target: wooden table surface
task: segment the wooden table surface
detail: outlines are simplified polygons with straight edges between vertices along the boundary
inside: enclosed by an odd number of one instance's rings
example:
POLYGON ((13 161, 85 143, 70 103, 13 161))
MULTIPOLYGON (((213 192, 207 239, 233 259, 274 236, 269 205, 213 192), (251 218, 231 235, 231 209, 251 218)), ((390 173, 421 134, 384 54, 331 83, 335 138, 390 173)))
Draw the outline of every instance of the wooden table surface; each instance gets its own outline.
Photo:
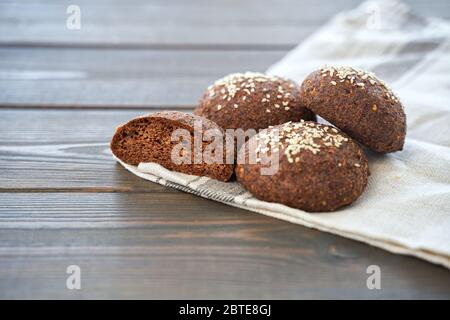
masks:
MULTIPOLYGON (((108 143, 117 125, 137 115, 160 109, 191 110, 206 86, 227 73, 241 71, 263 71, 339 11, 352 8, 358 4, 357 0, 320 1, 314 0, 183 1, 105 0, 0 0, 0 298, 217 298, 286 299, 311 298, 450 298, 450 271, 414 258, 392 254, 364 244, 224 205, 144 181, 130 174, 114 162, 108 150, 108 143), (66 290, 66 267, 77 264, 82 270, 82 290, 66 290), (77 4, 81 9, 81 30, 68 30, 66 9, 69 4, 77 4), (368 265, 380 265, 382 290, 367 290, 368 265)), ((415 9, 424 14, 450 18, 450 3, 446 0, 408 2, 415 9)))

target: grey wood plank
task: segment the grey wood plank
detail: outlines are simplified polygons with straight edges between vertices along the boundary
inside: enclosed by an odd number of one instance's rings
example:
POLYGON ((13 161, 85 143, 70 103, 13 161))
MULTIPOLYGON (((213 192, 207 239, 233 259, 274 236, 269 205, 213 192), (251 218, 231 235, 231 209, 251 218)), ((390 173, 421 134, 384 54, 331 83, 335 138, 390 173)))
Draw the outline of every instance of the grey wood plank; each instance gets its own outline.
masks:
MULTIPOLYGON (((140 46, 182 46, 195 47, 210 46, 277 47, 291 47, 300 42, 339 11, 348 10, 359 4, 361 0, 342 0, 328 1, 306 0, 249 0, 245 1, 231 0, 212 1, 204 0, 189 1, 189 6, 183 0, 171 1, 144 1, 140 0, 126 1, 99 1, 79 0, 75 3, 80 6, 82 14, 82 30, 71 31, 66 28, 66 7, 74 1, 48 0, 44 1, 16 0, 5 0, 0 3, 0 44, 25 44, 99 45, 119 46, 123 45, 140 46)), ((447 0, 428 1, 424 0, 406 0, 411 7, 422 14, 450 18, 449 4, 447 0)))
POLYGON ((193 47, 207 45, 280 46, 291 46, 301 41, 320 25, 338 11, 354 7, 360 0, 339 0, 331 2, 308 0, 297 1, 291 0, 272 1, 268 0, 228 1, 212 1, 202 0, 190 1, 188 5, 183 0, 171 1, 99 1, 79 0, 75 3, 81 8, 81 30, 72 31, 66 28, 66 7, 74 1, 65 0, 31 1, 5 1, 0 3, 0 27, 3 31, 0 36, 0 43, 27 43, 94 44, 127 45, 183 45, 193 47))
POLYGON ((119 106, 144 107, 154 106, 181 107, 194 106, 208 85, 217 79, 229 73, 249 71, 263 71, 269 66, 280 59, 285 53, 284 51, 270 50, 261 51, 223 50, 115 50, 39 48, 0 48, 0 106, 87 106, 115 107, 119 106))
POLYGON ((232 299, 356 298, 450 298, 450 273, 444 269, 413 258, 396 255, 359 243, 199 198, 188 194, 179 194, 173 202, 173 195, 161 194, 157 197, 140 194, 110 193, 106 194, 66 193, 46 194, 45 198, 41 193, 11 194, 0 193, 0 298, 175 298, 232 299), (67 265, 80 265, 82 272, 82 291, 69 291, 65 287, 67 265), (382 290, 367 290, 367 267, 374 264, 380 266, 382 290))
POLYGON ((69 192, 73 191, 92 192, 130 192, 143 191, 151 193, 158 192, 178 192, 172 189, 164 187, 145 181, 130 174, 114 161, 109 150, 109 142, 113 135, 116 127, 130 119, 149 112, 144 110, 119 111, 115 110, 29 110, 23 109, 13 110, 1 109, 0 117, 0 191, 7 192, 27 192, 38 190, 50 192, 61 191, 69 192))

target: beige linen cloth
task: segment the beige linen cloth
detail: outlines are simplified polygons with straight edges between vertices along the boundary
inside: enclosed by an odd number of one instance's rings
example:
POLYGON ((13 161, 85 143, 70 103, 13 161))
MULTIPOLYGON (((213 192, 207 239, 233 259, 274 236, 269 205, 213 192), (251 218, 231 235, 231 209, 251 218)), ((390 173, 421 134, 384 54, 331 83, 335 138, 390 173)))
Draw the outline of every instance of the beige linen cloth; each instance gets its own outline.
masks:
POLYGON ((145 179, 244 209, 367 243, 394 253, 411 255, 450 268, 450 23, 438 19, 422 17, 413 13, 403 3, 390 1, 370 1, 349 12, 341 13, 268 70, 269 73, 289 77, 300 82, 309 72, 326 64, 349 65, 373 71, 391 85, 404 104, 408 126, 407 140, 403 151, 386 155, 368 154, 371 173, 367 189, 357 201, 350 206, 332 213, 313 214, 279 204, 260 201, 253 197, 235 182, 225 183, 204 177, 191 176, 169 171, 154 163, 141 163, 137 168, 121 163, 131 172, 145 179))

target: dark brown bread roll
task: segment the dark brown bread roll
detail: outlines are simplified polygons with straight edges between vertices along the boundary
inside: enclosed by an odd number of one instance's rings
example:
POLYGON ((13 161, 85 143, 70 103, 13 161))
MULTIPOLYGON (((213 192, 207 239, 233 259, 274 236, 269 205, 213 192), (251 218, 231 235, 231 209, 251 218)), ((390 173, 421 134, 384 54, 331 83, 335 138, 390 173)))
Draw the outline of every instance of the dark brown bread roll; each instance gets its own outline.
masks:
POLYGON ((244 130, 253 129, 257 130, 266 128, 271 125, 276 125, 284 123, 288 121, 315 120, 314 114, 302 106, 300 99, 300 94, 299 85, 290 80, 279 77, 266 75, 261 73, 254 73, 248 72, 232 74, 218 80, 212 85, 208 89, 204 94, 199 104, 193 113, 207 118, 215 122, 221 127, 225 129, 242 129, 244 130))
POLYGON ((200 155, 211 142, 200 142, 200 148, 194 149, 194 127, 199 129, 201 135, 208 130, 217 130, 223 135, 223 130, 214 123, 201 117, 174 111, 167 111, 152 114, 134 119, 123 125, 117 129, 110 146, 114 155, 122 161, 128 164, 137 165, 142 162, 155 162, 170 170, 178 171, 183 173, 201 176, 206 176, 223 181, 228 181, 233 174, 234 164, 226 164, 227 159, 226 154, 226 148, 221 149, 224 153, 217 158, 223 159, 222 163, 206 163, 202 157, 200 163, 196 163, 194 157, 200 155), (172 152, 176 146, 180 147, 180 141, 172 141, 172 133, 178 129, 184 129, 189 135, 191 146, 191 152, 185 154, 190 161, 187 163, 177 163, 172 160, 172 152))
POLYGON ((257 198, 270 202, 281 203, 291 207, 313 212, 332 211, 349 204, 356 200, 366 187, 369 172, 367 159, 360 147, 350 138, 335 128, 330 126, 308 121, 302 121, 298 123, 290 122, 264 130, 251 138, 240 150, 239 157, 240 161, 236 168, 236 175, 239 182, 251 193, 257 198), (263 157, 280 160, 278 170, 272 175, 261 175, 261 168, 269 166, 269 163, 263 164, 263 157), (249 163, 251 154, 256 155, 256 163, 249 163), (252 152, 251 143, 257 146, 252 152), (246 159, 245 164, 241 163, 241 159, 246 159))
POLYGON ((395 95, 383 81, 379 79, 372 73, 349 67, 325 67, 310 74, 303 82, 301 87, 302 99, 305 106, 372 150, 382 153, 393 152, 402 150, 406 133, 406 117, 401 103, 395 95))

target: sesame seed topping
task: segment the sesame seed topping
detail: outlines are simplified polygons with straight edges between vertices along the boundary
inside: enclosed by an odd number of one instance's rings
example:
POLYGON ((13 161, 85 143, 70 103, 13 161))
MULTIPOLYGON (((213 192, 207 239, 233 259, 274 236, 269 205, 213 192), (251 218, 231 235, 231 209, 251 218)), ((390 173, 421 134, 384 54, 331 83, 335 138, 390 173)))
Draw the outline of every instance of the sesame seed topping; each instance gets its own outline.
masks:
POLYGON ((330 83, 335 86, 337 84, 336 81, 331 81, 330 83))
POLYGON ((266 109, 266 112, 269 113, 271 112, 270 109, 266 109))
MULTIPOLYGON (((253 72, 247 72, 243 73, 234 73, 217 80, 214 84, 208 87, 207 93, 211 99, 218 98, 229 102, 217 107, 217 110, 225 109, 229 105, 235 108, 239 107, 236 99, 237 97, 243 101, 249 100, 248 98, 257 91, 264 93, 261 99, 261 103, 269 103, 271 98, 276 96, 278 100, 276 105, 272 105, 278 109, 282 106, 287 107, 292 94, 285 91, 285 87, 294 88, 295 84, 285 78, 253 72), (271 91, 270 87, 262 84, 262 83, 271 81, 272 82, 276 91, 271 91), (282 99, 289 100, 287 101, 282 101, 282 99)), ((271 105, 266 104, 266 107, 271 105)))
MULTIPOLYGON (((361 88, 365 88, 365 83, 360 81, 354 81, 358 78, 369 82, 373 86, 379 84, 386 92, 386 97, 391 100, 395 102, 400 102, 396 95, 395 95, 390 87, 383 81, 376 76, 373 72, 369 72, 356 68, 344 66, 336 67, 330 66, 326 66, 321 69, 321 75, 324 77, 329 76, 333 79, 334 74, 340 82, 348 81, 353 84, 361 88)), ((334 79, 331 83, 333 84, 334 79)))
POLYGON ((358 163, 355 163, 354 165, 355 167, 359 167, 362 166, 358 163))
POLYGON ((237 73, 231 74, 225 77, 218 80, 212 85, 208 87, 209 94, 214 94, 214 90, 217 89, 223 94, 227 95, 230 97, 234 97, 238 91, 242 89, 248 93, 250 87, 250 92, 254 92, 255 84, 254 82, 262 83, 268 81, 279 81, 283 78, 267 75, 262 73, 248 72, 245 73, 237 73))
POLYGON ((282 149, 289 163, 299 162, 301 158, 297 156, 302 152, 308 151, 314 154, 319 153, 324 147, 329 148, 338 148, 348 140, 336 130, 336 132, 332 134, 333 129, 329 131, 327 126, 311 122, 306 122, 302 120, 296 123, 288 122, 276 128, 270 128, 259 133, 256 137, 258 143, 256 150, 257 154, 266 153, 270 150, 272 152, 277 152, 282 149))

